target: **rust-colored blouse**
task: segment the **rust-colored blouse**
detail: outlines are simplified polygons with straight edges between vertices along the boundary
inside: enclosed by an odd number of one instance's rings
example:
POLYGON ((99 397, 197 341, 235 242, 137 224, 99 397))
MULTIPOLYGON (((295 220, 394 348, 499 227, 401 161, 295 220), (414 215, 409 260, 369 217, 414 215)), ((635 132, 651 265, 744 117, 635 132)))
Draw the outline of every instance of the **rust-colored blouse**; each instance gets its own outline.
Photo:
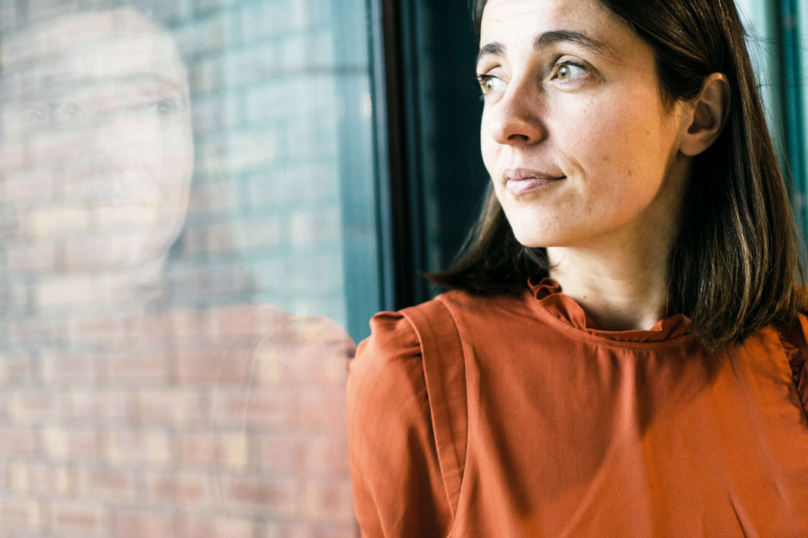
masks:
POLYGON ((518 296, 476 297, 456 290, 399 313, 380 313, 371 320, 372 336, 360 344, 348 378, 348 434, 355 514, 365 537, 439 538, 444 537, 514 538, 569 537, 748 537, 808 538, 808 417, 807 318, 788 330, 766 329, 718 357, 706 357, 688 333, 689 320, 680 314, 664 319, 649 331, 596 331, 583 309, 548 278, 518 296))

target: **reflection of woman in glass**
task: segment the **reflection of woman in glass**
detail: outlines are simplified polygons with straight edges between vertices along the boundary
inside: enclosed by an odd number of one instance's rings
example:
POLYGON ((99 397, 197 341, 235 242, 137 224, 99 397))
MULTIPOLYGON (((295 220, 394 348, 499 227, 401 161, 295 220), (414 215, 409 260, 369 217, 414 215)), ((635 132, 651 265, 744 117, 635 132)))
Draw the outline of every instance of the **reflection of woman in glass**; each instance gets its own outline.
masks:
POLYGON ((805 337, 808 324, 796 285, 800 269, 796 228, 765 122, 739 18, 732 0, 476 0, 475 17, 481 41, 477 71, 485 101, 481 132, 482 154, 493 184, 479 228, 454 268, 434 278, 453 290, 423 305, 373 317, 373 335, 361 345, 349 376, 349 440, 357 517, 367 536, 559 537, 586 536, 807 536, 808 528, 808 378, 805 337))
MULTIPOLYGON (((38 503, 33 497, 46 490, 53 510, 50 532, 84 535, 74 521, 100 521, 91 533, 134 509, 176 517, 176 531, 154 531, 161 536, 191 536, 212 528, 218 535, 252 534, 252 528, 302 528, 332 505, 326 517, 350 530, 352 511, 348 502, 330 502, 335 491, 349 491, 344 420, 344 382, 346 358, 354 346, 343 330, 328 319, 290 315, 278 307, 250 302, 249 276, 242 277, 241 295, 225 306, 181 291, 204 288, 209 267, 193 259, 184 261, 198 279, 184 287, 166 285, 169 253, 182 231, 207 224, 197 211, 195 222, 186 223, 194 155, 187 73, 171 34, 136 11, 126 8, 66 14, 4 35, 0 57, 0 197, 0 215, 5 216, 0 252, 6 265, 2 281, 13 300, 4 305, 0 335, 0 362, 26 359, 34 381, 13 386, 0 378, 4 399, 0 430, 44 441, 20 451, 27 465, 41 469, 69 468, 71 487, 66 488, 59 473, 36 473, 37 487, 15 491, 21 503, 38 503), (53 412, 44 417, 35 412, 5 413, 7 402, 24 404, 55 392, 53 412), (59 516, 59 507, 77 501, 88 516, 59 516), (129 488, 133 495, 108 495, 113 483, 129 488)), ((218 267, 234 264, 232 256, 214 260, 218 267)), ((217 231, 228 231, 226 217, 218 216, 217 231)))
POLYGON ((5 205, 19 217, 19 232, 13 242, 6 240, 5 245, 11 272, 17 259, 29 280, 32 270, 24 261, 38 255, 46 261, 37 269, 43 273, 32 292, 37 307, 93 305, 96 312, 103 303, 119 311, 127 305, 145 305, 161 293, 161 281, 169 247, 177 237, 185 218, 194 159, 187 74, 172 37, 132 9, 68 15, 45 25, 30 28, 5 41, 2 69, 3 91, 3 145, 6 152, 22 152, 28 157, 15 168, 4 167, 5 205))

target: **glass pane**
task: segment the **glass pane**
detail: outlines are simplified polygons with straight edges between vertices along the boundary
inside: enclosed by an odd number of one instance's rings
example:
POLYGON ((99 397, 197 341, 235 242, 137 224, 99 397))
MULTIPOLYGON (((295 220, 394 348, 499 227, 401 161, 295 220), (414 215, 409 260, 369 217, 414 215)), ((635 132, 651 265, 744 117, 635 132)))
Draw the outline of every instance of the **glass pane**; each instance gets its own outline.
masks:
MULTIPOLYGON (((802 163, 808 162, 808 139, 804 136, 808 129, 808 73, 808 5, 802 1, 798 1, 795 6, 798 12, 797 31, 798 46, 795 51, 798 55, 801 68, 795 77, 801 87, 802 100, 801 104, 802 112, 802 138, 799 142, 803 156, 802 163)), ((808 170, 802 170, 800 175, 796 180, 800 194, 799 201, 802 209, 803 231, 804 236, 808 238, 808 224, 805 220, 808 209, 806 202, 806 195, 808 195, 808 170)))
POLYGON ((0 0, 0 298, 0 536, 270 538, 356 536, 344 428, 346 362, 372 313, 381 309, 377 246, 370 69, 366 6, 362 0, 0 0))
POLYGON ((782 120, 782 105, 780 95, 782 88, 780 62, 780 52, 778 37, 777 4, 763 0, 735 0, 747 33, 747 43, 756 72, 760 91, 774 143, 783 163, 785 162, 784 127, 782 120))

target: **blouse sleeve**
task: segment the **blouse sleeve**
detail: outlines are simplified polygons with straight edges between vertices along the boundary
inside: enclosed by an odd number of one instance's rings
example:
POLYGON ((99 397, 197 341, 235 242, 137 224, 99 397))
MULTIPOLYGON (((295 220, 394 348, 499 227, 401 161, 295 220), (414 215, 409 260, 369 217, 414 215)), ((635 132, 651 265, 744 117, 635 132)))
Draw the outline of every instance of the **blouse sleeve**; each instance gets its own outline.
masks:
POLYGON ((399 313, 379 313, 371 321, 372 335, 358 346, 356 357, 350 363, 347 385, 348 441, 355 514, 365 538, 442 538, 448 534, 451 524, 451 512, 441 477, 418 337, 410 322, 399 313))

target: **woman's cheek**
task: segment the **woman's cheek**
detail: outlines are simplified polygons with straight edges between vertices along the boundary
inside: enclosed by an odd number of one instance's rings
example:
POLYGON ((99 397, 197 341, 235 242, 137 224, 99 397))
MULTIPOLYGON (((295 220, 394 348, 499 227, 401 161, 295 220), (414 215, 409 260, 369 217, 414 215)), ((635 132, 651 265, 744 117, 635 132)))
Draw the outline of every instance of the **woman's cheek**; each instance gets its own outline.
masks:
MULTIPOLYGON (((503 148, 484 132, 482 133, 481 140, 481 150, 484 166, 493 179, 497 171, 497 163, 503 148)), ((485 124, 482 130, 485 131, 485 124)))

